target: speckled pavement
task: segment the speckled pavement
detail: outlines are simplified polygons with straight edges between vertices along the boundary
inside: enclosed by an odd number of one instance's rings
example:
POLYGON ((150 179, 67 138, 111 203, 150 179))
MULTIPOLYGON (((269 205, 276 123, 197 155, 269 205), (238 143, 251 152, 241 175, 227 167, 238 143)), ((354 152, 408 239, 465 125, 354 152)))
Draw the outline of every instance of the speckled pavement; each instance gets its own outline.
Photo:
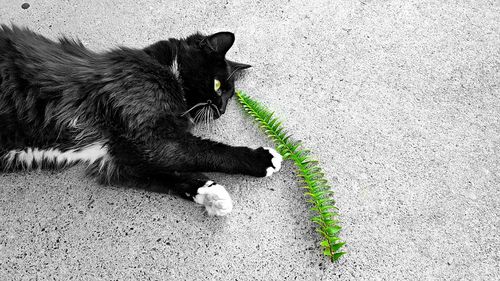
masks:
MULTIPOLYGON (((28 9, 20 8, 24 1, 0 0, 0 22, 24 25, 52 38, 62 34, 78 37, 91 49, 102 50, 119 45, 143 47, 157 40, 187 35, 198 30, 206 33, 226 30, 235 32, 237 41, 227 57, 254 65, 237 85, 277 113, 289 130, 309 148, 320 161, 335 192, 348 253, 341 261, 331 264, 318 251, 319 239, 309 218, 308 206, 297 184, 291 163, 286 163, 280 173, 265 179, 215 174, 211 178, 227 187, 234 201, 234 212, 226 218, 208 217, 199 206, 172 196, 117 186, 101 186, 83 175, 83 166, 78 166, 63 172, 39 172, 0 174, 0 280, 466 280, 500 280, 500 1, 372 1, 368 0, 262 1, 89 1, 33 1, 28 9)), ((212 138, 235 145, 264 146, 271 145, 233 101, 212 138)))

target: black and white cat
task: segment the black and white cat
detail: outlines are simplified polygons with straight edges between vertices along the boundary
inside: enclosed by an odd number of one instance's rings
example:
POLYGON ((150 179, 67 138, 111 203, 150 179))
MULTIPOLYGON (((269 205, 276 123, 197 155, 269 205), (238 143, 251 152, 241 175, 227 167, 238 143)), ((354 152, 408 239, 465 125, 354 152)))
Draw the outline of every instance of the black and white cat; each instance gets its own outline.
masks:
POLYGON ((225 55, 234 42, 234 35, 227 31, 207 36, 195 34, 183 39, 160 41, 143 49, 119 48, 101 53, 90 51, 79 42, 64 37, 55 42, 27 29, 2 25, 0 29, 0 172, 44 168, 60 168, 84 162, 88 164, 87 172, 103 182, 138 180, 152 180, 161 183, 163 187, 205 206, 209 215, 226 215, 232 211, 232 201, 224 187, 209 180, 202 172, 238 173, 261 177, 269 176, 280 169, 282 157, 271 148, 234 147, 194 136, 189 132, 195 121, 219 118, 225 111, 228 101, 234 94, 234 81, 235 73, 250 66, 225 59, 225 55))

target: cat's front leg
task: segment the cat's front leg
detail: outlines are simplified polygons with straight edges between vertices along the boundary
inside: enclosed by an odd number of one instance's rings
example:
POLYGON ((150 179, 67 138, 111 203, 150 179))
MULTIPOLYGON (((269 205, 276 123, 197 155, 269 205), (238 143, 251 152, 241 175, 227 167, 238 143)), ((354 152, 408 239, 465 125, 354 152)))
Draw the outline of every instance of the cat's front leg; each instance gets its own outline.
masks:
POLYGON ((280 170, 283 159, 281 155, 272 148, 262 147, 255 149, 244 147, 235 147, 220 143, 216 143, 209 140, 202 140, 199 144, 201 148, 206 148, 198 151, 191 146, 191 154, 195 160, 198 171, 223 172, 233 174, 245 174, 258 177, 269 177, 280 170))
MULTIPOLYGON (((231 198, 225 187, 210 180, 204 175, 200 173, 177 173, 158 175, 154 175, 153 179, 159 183, 161 187, 163 187, 173 191, 184 198, 196 202, 196 203, 204 206, 206 211, 209 215, 222 216, 228 215, 232 211, 233 207, 231 198)), ((155 191, 164 191, 163 189, 155 191)))
POLYGON ((186 135, 182 137, 173 139, 155 139, 162 141, 145 142, 140 151, 147 154, 143 156, 152 166, 159 167, 165 171, 200 172, 220 172, 234 174, 245 174, 253 176, 262 177, 270 176, 281 169, 282 158, 280 154, 272 148, 266 148, 262 147, 255 149, 244 147, 236 147, 196 137, 192 135, 186 135))

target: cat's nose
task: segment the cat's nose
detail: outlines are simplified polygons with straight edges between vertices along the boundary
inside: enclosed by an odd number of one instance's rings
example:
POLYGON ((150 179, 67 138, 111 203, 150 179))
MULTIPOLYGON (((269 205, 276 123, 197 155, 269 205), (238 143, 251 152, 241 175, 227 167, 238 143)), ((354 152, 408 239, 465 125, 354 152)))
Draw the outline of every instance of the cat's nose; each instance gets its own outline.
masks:
POLYGON ((210 105, 212 104, 212 101, 211 100, 207 100, 207 104, 210 105))

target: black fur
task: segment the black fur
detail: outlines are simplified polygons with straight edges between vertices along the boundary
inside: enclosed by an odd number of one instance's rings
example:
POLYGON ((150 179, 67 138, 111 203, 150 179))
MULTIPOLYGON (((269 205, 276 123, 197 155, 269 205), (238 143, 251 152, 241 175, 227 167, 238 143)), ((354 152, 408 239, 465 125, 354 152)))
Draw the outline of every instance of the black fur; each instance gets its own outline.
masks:
POLYGON ((62 153, 66 151, 78 152, 93 144, 100 144, 108 152, 88 167, 89 173, 106 182, 117 180, 144 179, 152 178, 183 194, 200 185, 206 178, 198 172, 210 172, 240 173, 256 176, 266 176, 266 168, 271 166, 272 155, 266 150, 230 146, 193 136, 190 132, 192 122, 190 117, 205 109, 215 119, 224 113, 227 102, 234 94, 234 73, 250 66, 225 60, 225 55, 234 41, 234 34, 226 32, 219 33, 209 36, 195 34, 185 39, 172 39, 158 42, 144 49, 118 48, 102 53, 96 53, 85 48, 82 43, 64 37, 55 42, 27 29, 2 25, 0 29, 0 171, 31 168, 62 167, 75 163, 42 158, 27 167, 24 162, 12 157, 11 151, 26 152, 30 149, 57 149, 62 153), (222 82, 220 93, 214 91, 214 77, 222 82), (172 65, 178 64, 178 76, 172 65))

